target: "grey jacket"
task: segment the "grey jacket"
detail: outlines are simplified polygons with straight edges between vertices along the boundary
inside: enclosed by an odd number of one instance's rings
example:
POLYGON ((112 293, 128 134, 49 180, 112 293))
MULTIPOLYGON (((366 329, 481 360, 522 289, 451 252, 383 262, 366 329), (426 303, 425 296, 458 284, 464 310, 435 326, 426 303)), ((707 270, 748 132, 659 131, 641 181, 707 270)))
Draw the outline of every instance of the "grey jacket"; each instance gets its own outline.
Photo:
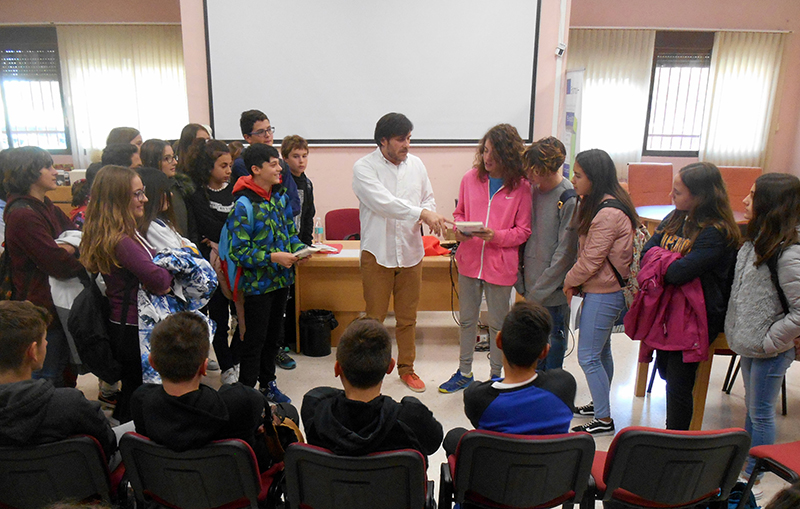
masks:
POLYGON ((738 354, 752 358, 771 358, 794 347, 794 339, 800 336, 800 245, 793 245, 786 249, 778 260, 778 279, 789 306, 789 314, 785 315, 766 263, 756 268, 754 264, 756 256, 752 242, 748 241, 743 245, 738 254, 735 269, 734 279, 725 322, 725 332, 730 348, 738 354))
POLYGON ((531 234, 525 245, 523 261, 524 268, 515 286, 516 290, 528 300, 534 301, 546 306, 557 306, 566 304, 566 298, 562 291, 565 276, 575 262, 577 249, 577 233, 570 225, 577 203, 576 197, 567 200, 559 210, 558 203, 565 190, 574 188, 566 177, 554 189, 542 194, 536 185, 532 190, 532 210, 531 234))

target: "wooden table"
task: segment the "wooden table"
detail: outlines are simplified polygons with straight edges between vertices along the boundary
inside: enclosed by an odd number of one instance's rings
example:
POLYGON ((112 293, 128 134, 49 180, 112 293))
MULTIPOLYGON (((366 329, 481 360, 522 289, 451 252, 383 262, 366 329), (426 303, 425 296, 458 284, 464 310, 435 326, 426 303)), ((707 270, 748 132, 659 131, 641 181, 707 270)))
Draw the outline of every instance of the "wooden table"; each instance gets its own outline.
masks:
MULTIPOLYGON (((721 332, 709 347, 708 360, 700 362, 696 373, 696 377, 693 392, 693 413, 689 430, 701 430, 702 426, 712 364, 715 350, 727 350, 729 347, 725 335, 721 332)), ((648 381, 648 377, 649 363, 641 362, 637 364, 637 370, 635 388, 635 396, 640 397, 644 397, 646 393, 646 388, 648 381)))
MULTIPOLYGON (((359 264, 360 262, 359 241, 330 241, 343 244, 342 252, 336 255, 315 254, 307 262, 296 265, 295 299, 297 326, 297 347, 299 352, 299 317, 301 311, 313 309, 323 309, 332 311, 340 325, 332 331, 331 340, 332 346, 336 346, 342 333, 349 323, 366 310, 359 264)), ((423 258, 422 284, 418 311, 443 311, 458 310, 458 301, 454 294, 451 301, 451 277, 456 286, 458 278, 455 266, 451 267, 450 256, 432 256, 423 258)))

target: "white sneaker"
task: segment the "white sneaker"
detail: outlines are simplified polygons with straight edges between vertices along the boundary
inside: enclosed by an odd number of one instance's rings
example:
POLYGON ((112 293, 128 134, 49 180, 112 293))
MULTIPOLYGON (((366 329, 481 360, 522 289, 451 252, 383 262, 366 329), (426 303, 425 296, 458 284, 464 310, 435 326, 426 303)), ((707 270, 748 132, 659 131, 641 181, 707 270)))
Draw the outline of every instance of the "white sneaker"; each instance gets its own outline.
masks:
POLYGON ((222 372, 221 376, 221 380, 222 384, 235 384, 238 380, 238 374, 236 369, 232 367, 222 372))

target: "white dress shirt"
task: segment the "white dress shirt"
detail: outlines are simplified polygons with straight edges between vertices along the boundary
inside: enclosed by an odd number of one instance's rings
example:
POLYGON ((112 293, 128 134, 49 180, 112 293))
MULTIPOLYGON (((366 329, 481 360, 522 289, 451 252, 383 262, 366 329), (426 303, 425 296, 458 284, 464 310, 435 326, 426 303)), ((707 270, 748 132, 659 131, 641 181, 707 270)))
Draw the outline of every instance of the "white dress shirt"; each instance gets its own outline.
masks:
POLYGON ((425 166, 419 158, 411 154, 398 166, 385 159, 379 148, 357 161, 353 169, 353 190, 360 202, 361 248, 373 254, 379 265, 390 268, 416 266, 424 256, 423 242, 420 234, 419 217, 424 208, 435 212, 435 202, 432 188, 425 166))

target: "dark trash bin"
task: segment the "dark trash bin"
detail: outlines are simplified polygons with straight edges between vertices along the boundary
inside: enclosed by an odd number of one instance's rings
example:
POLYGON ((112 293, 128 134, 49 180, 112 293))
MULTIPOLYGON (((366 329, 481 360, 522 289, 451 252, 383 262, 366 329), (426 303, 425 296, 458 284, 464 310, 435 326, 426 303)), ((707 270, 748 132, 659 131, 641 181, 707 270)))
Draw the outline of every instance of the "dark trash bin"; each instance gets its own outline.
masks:
POLYGON ((300 335, 300 343, 301 351, 304 355, 314 357, 326 356, 331 354, 331 331, 339 325, 332 311, 317 309, 301 312, 299 321, 300 335))

